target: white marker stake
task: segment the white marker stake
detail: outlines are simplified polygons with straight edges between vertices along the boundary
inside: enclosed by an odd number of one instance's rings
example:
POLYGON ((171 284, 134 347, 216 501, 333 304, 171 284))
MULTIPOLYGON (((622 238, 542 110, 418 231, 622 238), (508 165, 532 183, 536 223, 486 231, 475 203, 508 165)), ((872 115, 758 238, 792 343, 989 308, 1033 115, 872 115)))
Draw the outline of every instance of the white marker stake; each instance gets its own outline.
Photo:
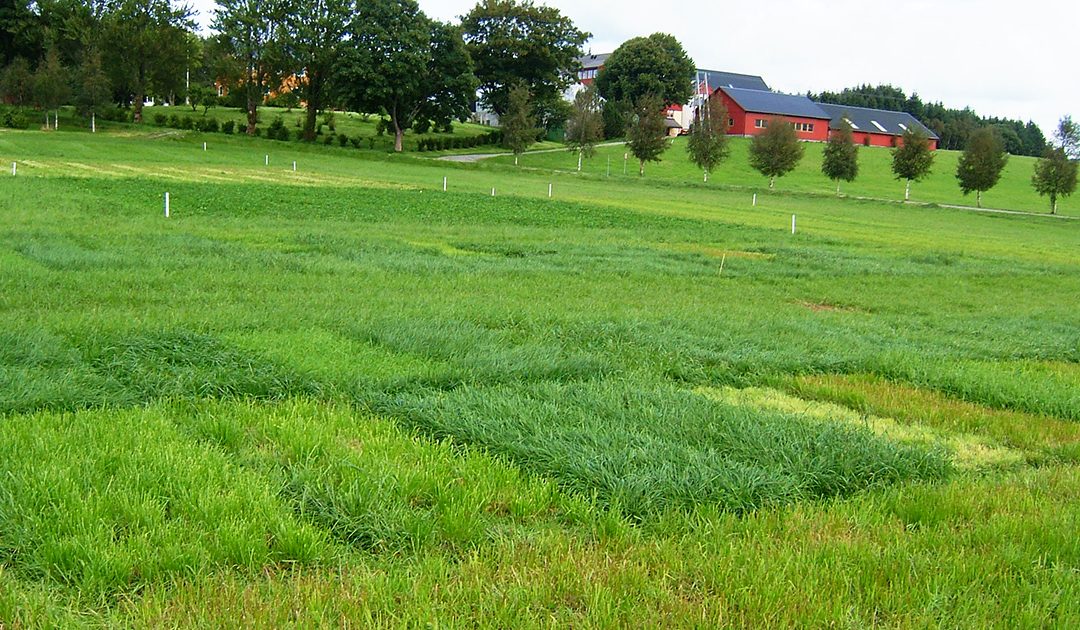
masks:
POLYGON ((754 192, 752 203, 753 206, 756 207, 757 194, 755 193, 754 192))
POLYGON ((203 142, 203 148, 204 152, 207 151, 207 143, 205 142, 203 142))
POLYGON ((170 195, 167 191, 164 194, 164 214, 165 218, 170 218, 170 195))
POLYGON ((447 192, 447 178, 448 177, 444 176, 443 181, 443 192, 447 192))
POLYGON ((793 236, 796 232, 796 216, 794 213, 792 216, 791 228, 793 236))
POLYGON ((265 156, 265 160, 264 162, 267 167, 269 164, 269 158, 268 154, 266 155, 265 156))
POLYGON ((295 172, 297 169, 297 163, 298 162, 294 161, 292 163, 292 170, 295 172))
POLYGON ((548 197, 550 198, 552 197, 553 189, 553 184, 549 183, 548 192, 548 197))
POLYGON ((92 133, 96 133, 96 113, 92 113, 91 127, 92 133))
POLYGON ((16 176, 17 170, 17 162, 12 162, 12 176, 16 176))
POLYGON ((494 197, 496 196, 496 189, 493 187, 492 189, 491 196, 494 197))
POLYGON ((611 160, 609 155, 607 158, 607 177, 610 177, 610 164, 611 160))

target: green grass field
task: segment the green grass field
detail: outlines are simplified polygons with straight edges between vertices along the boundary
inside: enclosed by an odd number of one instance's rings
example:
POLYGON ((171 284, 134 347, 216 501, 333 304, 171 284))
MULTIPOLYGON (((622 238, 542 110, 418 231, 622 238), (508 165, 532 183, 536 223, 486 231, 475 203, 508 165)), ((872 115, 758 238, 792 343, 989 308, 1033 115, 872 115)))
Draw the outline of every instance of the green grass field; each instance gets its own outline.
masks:
MULTIPOLYGON (((19 166, 0 180, 0 627, 91 626, 527 626, 1074 627, 1080 623, 1080 335, 1080 221, 836 197, 809 171, 781 180, 773 194, 751 180, 699 183, 676 151, 643 179, 591 173, 575 175, 567 152, 525 156, 522 169, 494 161, 465 165, 366 151, 116 125, 99 134, 0 131, 0 164, 19 166), (163 218, 163 193, 170 192, 171 218, 163 218)), ((1029 193, 1022 173, 1010 175, 984 202, 1017 209, 1029 193)), ((866 175, 866 196, 902 194, 902 184, 866 175)), ((950 202, 937 179, 915 186, 920 201, 950 202)))

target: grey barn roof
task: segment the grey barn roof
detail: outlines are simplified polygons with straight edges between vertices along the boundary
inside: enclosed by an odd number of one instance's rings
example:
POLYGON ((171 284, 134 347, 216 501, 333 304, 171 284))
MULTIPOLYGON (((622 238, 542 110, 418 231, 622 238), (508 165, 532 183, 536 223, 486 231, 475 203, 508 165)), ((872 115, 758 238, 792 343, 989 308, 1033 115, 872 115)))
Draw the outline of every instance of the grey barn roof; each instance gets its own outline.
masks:
POLYGON ((725 87, 769 91, 770 89, 761 76, 759 76, 703 69, 698 69, 697 72, 698 81, 706 81, 710 90, 714 91, 720 87, 725 87))
POLYGON ((605 62, 610 55, 610 53, 605 53, 601 54, 589 54, 578 58, 578 62, 583 70, 594 69, 599 69, 605 62))
POLYGON ((928 138, 939 139, 937 135, 908 113, 840 105, 819 103, 818 106, 828 114, 831 119, 829 128, 838 128, 845 117, 852 123, 856 131, 899 136, 904 134, 905 128, 913 128, 925 134, 928 138))
POLYGON ((748 112, 786 116, 821 119, 829 119, 830 115, 804 95, 790 95, 767 91, 733 88, 720 86, 723 91, 742 108, 748 112))

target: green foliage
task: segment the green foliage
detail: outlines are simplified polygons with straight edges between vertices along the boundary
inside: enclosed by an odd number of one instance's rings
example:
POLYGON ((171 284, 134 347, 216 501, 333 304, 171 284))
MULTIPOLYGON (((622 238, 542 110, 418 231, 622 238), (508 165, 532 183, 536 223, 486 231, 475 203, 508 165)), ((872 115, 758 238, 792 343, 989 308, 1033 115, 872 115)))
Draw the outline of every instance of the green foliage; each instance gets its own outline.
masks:
POLYGON ((76 83, 76 103, 80 112, 84 114, 95 113, 101 108, 112 102, 112 91, 108 76, 104 71, 101 54, 95 49, 90 49, 85 52, 84 58, 78 69, 76 83))
POLYGON ((414 0, 379 0, 359 4, 352 25, 353 36, 342 70, 342 90, 348 104, 359 111, 387 111, 390 126, 395 132, 394 151, 403 151, 403 133, 418 120, 434 121, 436 125, 448 125, 452 119, 465 119, 476 88, 476 80, 472 73, 472 65, 458 29, 427 18, 414 0))
POLYGON ((310 142, 315 139, 318 113, 324 110, 342 68, 341 60, 346 42, 345 38, 354 7, 350 0, 291 0, 288 4, 281 23, 281 35, 286 67, 291 74, 304 76, 301 89, 307 109, 303 127, 303 139, 310 142))
POLYGON ((188 98, 193 111, 200 107, 203 109, 203 115, 206 116, 210 108, 216 106, 219 101, 216 90, 212 86, 200 85, 193 85, 188 93, 188 98))
POLYGON ((215 14, 214 27, 221 35, 223 47, 229 57, 235 58, 236 63, 223 70, 224 77, 213 77, 227 79, 235 94, 242 97, 243 106, 248 116, 247 133, 252 136, 257 123, 257 110, 267 92, 279 87, 288 65, 283 42, 284 35, 282 31, 285 11, 289 10, 289 3, 278 0, 220 0, 215 14))
POLYGON ((1075 191, 1077 183, 1078 161, 1070 160, 1064 147, 1047 148, 1044 155, 1036 164, 1032 180, 1032 185, 1039 196, 1049 196, 1051 214, 1056 214, 1059 198, 1067 197, 1075 191))
POLYGON ((17 106, 29 105, 33 97, 34 79, 28 61, 21 57, 17 57, 4 68, 0 81, 0 91, 5 101, 17 106))
POLYGON ((665 105, 687 103, 692 95, 695 66, 679 42, 669 34, 655 33, 647 37, 636 37, 625 42, 612 53, 599 73, 595 83, 600 95, 607 100, 637 102, 646 95, 658 96, 665 105))
POLYGON ((272 139, 283 141, 287 141, 290 137, 290 133, 281 116, 276 116, 266 130, 266 137, 272 139))
POLYGON ((635 106, 632 119, 626 133, 628 149, 639 161, 639 176, 644 176, 645 162, 657 162, 669 146, 666 134, 664 107, 663 99, 655 95, 645 95, 638 100, 635 106))
POLYGON ((1062 148, 1069 159, 1075 161, 1080 160, 1080 125, 1072 121, 1071 116, 1064 116, 1060 121, 1054 133, 1054 139, 1058 147, 1062 148))
POLYGON ((525 152, 538 138, 541 131, 536 125, 531 112, 530 94, 525 84, 519 83, 510 89, 506 114, 501 118, 502 140, 503 146, 511 150, 515 156, 515 161, 519 155, 525 152))
POLYGON ((565 140, 569 150, 575 152, 584 157, 592 157, 595 153, 595 145, 604 139, 603 121, 601 111, 601 102, 598 94, 592 85, 576 93, 571 117, 567 122, 565 140))
POLYGON ((992 188, 997 184, 1008 160, 1008 155, 1005 151, 1003 142, 994 128, 986 127, 972 134, 965 149, 958 162, 956 176, 962 191, 965 195, 973 191, 977 192, 977 204, 980 208, 982 193, 992 188))
POLYGON ((225 121, 221 123, 220 129, 222 133, 230 135, 233 134, 236 126, 234 121, 230 119, 225 121))
POLYGON ((17 108, 3 108, 2 118, 0 116, 0 123, 4 128, 13 129, 27 129, 29 126, 29 122, 23 112, 17 108))
POLYGON ((839 193, 839 181, 851 182, 858 176, 858 147, 854 144, 852 128, 845 118, 838 129, 832 131, 824 149, 821 170, 825 176, 837 183, 837 189, 839 193))
POLYGON ((934 161, 934 153, 931 151, 928 138, 917 129, 909 128, 901 137, 899 145, 892 152, 892 172, 898 180, 906 180, 905 200, 909 199, 911 181, 920 181, 929 175, 934 161))
MULTIPOLYGON (((560 102, 562 92, 575 82, 582 48, 591 35, 577 29, 572 20, 553 7, 534 4, 531 0, 482 0, 463 18, 461 23, 468 54, 475 65, 475 72, 485 105, 501 117, 510 109, 510 92, 517 83, 523 82, 532 95, 537 114, 560 102)), ((548 122, 545 115, 540 122, 548 122)))
POLYGON ((697 108, 687 143, 687 150, 690 161, 706 172, 706 176, 711 174, 719 164, 727 158, 730 152, 727 141, 728 122, 729 116, 721 98, 714 93, 697 108))
POLYGON ((752 168, 770 179, 769 187, 773 189, 776 177, 781 177, 792 171, 800 162, 804 153, 803 145, 799 141, 793 125, 783 118, 778 117, 767 120, 767 129, 752 138, 749 150, 749 162, 752 168))
POLYGON ((604 100, 602 107, 603 131, 605 138, 616 138, 623 137, 626 132, 628 125, 629 118, 632 114, 632 107, 630 103, 623 101, 604 100))
POLYGON ((54 110, 67 103, 71 97, 70 79, 69 72, 62 65, 58 53, 55 48, 51 48, 38 68, 34 75, 34 101, 37 106, 46 110, 54 110))

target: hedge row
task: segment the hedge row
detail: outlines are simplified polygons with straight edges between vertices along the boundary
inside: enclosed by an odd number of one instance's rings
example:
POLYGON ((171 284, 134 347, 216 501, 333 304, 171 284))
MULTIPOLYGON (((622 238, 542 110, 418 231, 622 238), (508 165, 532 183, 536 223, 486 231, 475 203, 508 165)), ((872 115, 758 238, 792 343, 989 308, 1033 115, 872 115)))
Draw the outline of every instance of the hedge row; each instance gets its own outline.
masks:
POLYGON ((469 148, 488 145, 496 145, 502 142, 502 130, 493 130, 487 133, 475 136, 463 137, 439 137, 422 139, 418 142, 417 151, 423 152, 430 151, 440 151, 469 148))

